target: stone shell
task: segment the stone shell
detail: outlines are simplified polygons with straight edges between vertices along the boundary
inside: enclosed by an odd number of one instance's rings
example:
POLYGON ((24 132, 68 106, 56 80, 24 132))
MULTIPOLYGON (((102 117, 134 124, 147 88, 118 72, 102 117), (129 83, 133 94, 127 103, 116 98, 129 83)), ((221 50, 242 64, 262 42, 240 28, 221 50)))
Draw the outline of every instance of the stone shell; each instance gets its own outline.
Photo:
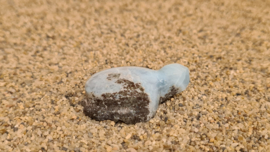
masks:
MULTIPOLYGON (((98 120, 112 120, 118 122, 132 123, 143 122, 150 120, 155 114, 160 103, 165 101, 171 98, 171 97, 185 89, 174 83, 173 79, 167 79, 171 76, 164 73, 164 69, 158 71, 145 68, 137 67, 121 67, 117 68, 114 68, 102 71, 93 75, 86 83, 86 92, 87 100, 83 103, 84 109, 85 114, 93 119, 98 120)), ((177 78, 176 82, 179 82, 179 77, 182 79, 188 76, 188 82, 189 80, 188 70, 181 73, 177 78), (184 77, 180 77, 183 75, 184 73, 184 77)), ((179 66, 179 64, 174 64, 170 66, 171 67, 179 66)), ((174 74, 175 70, 170 72, 174 74)), ((185 66, 180 65, 181 68, 185 66)), ((168 71, 165 69, 166 73, 168 71)))

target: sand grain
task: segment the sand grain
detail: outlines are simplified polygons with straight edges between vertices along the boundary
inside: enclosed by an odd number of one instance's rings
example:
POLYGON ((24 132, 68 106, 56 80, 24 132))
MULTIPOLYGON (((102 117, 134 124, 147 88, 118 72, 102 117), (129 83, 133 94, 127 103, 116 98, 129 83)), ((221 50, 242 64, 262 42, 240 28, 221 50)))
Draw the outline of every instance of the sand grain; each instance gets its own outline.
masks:
POLYGON ((0 126, 0 147, 1 151, 104 151, 261 151, 270 151, 270 67, 270 28, 270 2, 261 0, 251 1, 242 0, 236 1, 231 0, 187 1, 159 0, 151 1, 95 1, 89 0, 71 1, 63 1, 1 0, 0 5, 0 126), (84 86, 87 79, 97 72, 107 68, 123 66, 137 66, 158 69, 169 63, 179 63, 190 68, 191 83, 186 90, 169 101, 161 105, 156 115, 151 121, 134 125, 116 124, 111 121, 100 122, 92 120, 83 114, 82 107, 78 104, 84 97, 84 86))

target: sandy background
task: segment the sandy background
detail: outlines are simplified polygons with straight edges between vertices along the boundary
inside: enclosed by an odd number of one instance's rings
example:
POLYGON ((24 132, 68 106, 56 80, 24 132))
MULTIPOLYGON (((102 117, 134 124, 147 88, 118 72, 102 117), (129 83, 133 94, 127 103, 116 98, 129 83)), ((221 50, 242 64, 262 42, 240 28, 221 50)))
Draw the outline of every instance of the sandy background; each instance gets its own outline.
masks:
POLYGON ((77 152, 92 151, 158 151, 239 151, 244 152, 251 151, 270 151, 270 9, 270 1, 266 0, 182 0, 123 1, 117 0, 103 0, 99 1, 77 0, 58 1, 52 0, 0 0, 0 138, 0 151, 73 151, 77 152), (158 69, 169 63, 179 63, 190 68, 191 83, 186 90, 160 106, 155 117, 150 122, 133 125, 117 124, 111 121, 97 122, 83 115, 82 107, 77 103, 84 98, 84 87, 86 80, 95 73, 107 68, 123 66, 137 66, 158 69))

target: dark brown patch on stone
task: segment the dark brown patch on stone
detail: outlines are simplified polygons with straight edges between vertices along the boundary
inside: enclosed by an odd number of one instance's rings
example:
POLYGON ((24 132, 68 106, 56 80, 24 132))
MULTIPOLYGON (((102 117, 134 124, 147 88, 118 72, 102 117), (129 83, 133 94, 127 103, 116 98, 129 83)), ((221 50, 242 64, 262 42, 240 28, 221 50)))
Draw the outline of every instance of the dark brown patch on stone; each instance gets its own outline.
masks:
POLYGON ((106 120, 112 120, 118 122, 124 122, 128 124, 133 124, 139 122, 147 121, 147 116, 149 113, 149 105, 150 101, 148 95, 144 92, 144 88, 142 87, 140 83, 135 83, 131 81, 124 79, 118 79, 115 83, 121 84, 124 87, 121 91, 113 93, 105 93, 100 96, 102 97, 97 97, 93 94, 87 95, 87 101, 82 104, 84 107, 84 113, 91 118, 99 121, 106 120))
POLYGON ((117 79, 120 77, 120 73, 112 73, 107 75, 109 76, 107 78, 108 80, 117 79))
POLYGON ((171 86, 170 91, 166 94, 164 95, 166 96, 160 97, 159 103, 163 103, 168 100, 172 98, 175 94, 178 94, 176 93, 180 90, 179 89, 174 87, 175 86, 171 86))

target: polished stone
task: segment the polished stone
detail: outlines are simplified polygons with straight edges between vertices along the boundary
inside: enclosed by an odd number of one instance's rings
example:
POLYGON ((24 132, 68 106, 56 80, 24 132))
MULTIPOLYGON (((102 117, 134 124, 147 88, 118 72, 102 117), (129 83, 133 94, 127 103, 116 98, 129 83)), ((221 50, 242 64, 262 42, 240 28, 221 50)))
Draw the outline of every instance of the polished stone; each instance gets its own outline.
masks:
POLYGON ((176 94, 186 89, 189 83, 189 72, 188 68, 179 64, 169 64, 159 70, 155 70, 139 67, 121 67, 108 69, 94 74, 87 82, 85 87, 87 99, 83 103, 85 114, 95 120, 110 120, 128 123, 134 123, 148 121, 154 116, 160 103, 164 102, 172 97, 176 94))

